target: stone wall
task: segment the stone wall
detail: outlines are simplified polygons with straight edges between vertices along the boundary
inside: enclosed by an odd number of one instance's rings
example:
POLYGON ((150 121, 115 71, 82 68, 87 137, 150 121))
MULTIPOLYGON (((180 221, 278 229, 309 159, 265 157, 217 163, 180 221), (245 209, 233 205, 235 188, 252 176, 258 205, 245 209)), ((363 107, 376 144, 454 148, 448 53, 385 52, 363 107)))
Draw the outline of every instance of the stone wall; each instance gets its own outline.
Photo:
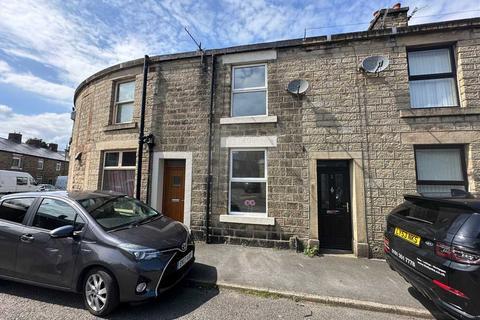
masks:
MULTIPOLYGON (((381 257, 386 214, 403 200, 403 194, 416 191, 414 144, 462 144, 466 146, 469 186, 470 191, 477 191, 480 178, 480 147, 479 138, 480 120, 480 32, 476 27, 465 30, 444 31, 377 37, 360 37, 356 40, 334 41, 277 48, 277 58, 266 61, 268 70, 268 116, 278 116, 274 123, 221 124, 221 118, 229 118, 231 101, 231 65, 217 60, 213 136, 211 241, 262 246, 288 247, 293 236, 305 242, 315 234, 315 212, 311 194, 315 176, 311 164, 319 155, 332 153, 355 154, 362 181, 358 190, 354 190, 358 203, 356 222, 365 241, 368 256, 381 257), (268 170, 268 216, 275 218, 274 226, 220 222, 221 216, 228 213, 229 149, 221 146, 222 137, 276 136, 277 147, 267 148, 268 170), (461 108, 410 109, 410 104, 406 48, 411 46, 454 43, 461 108), (360 62, 369 55, 385 55, 391 62, 386 70, 376 75, 362 73, 358 68, 360 62), (311 86, 304 97, 295 97, 285 90, 289 81, 299 78, 308 80, 311 86)), ((197 236, 204 236, 206 198, 211 60, 205 56, 202 65, 200 57, 180 58, 175 60, 157 61, 150 68, 147 95, 146 132, 155 135, 154 152, 190 152, 192 156, 191 227, 197 236)), ((137 126, 110 126, 109 122, 112 103, 112 90, 115 80, 136 77, 135 122, 139 115, 142 78, 141 67, 121 69, 98 78, 83 87, 76 100, 77 117, 74 128, 69 188, 74 189, 92 189, 100 187, 103 154, 105 150, 136 149, 138 133, 137 126), (78 152, 82 152, 81 161, 72 159, 78 152)), ((145 148, 141 190, 143 199, 147 198, 150 168, 148 153, 145 148)))
POLYGON ((61 170, 59 171, 56 170, 56 164, 60 161, 26 155, 21 155, 22 160, 21 163, 21 169, 12 168, 12 163, 13 153, 8 152, 0 151, 0 170, 5 170, 22 171, 30 173, 34 179, 39 180, 36 182, 42 183, 55 184, 57 176, 63 176, 67 175, 68 171, 68 162, 64 161, 61 161, 61 170), (43 159, 43 169, 38 169, 38 159, 43 159), (42 177, 41 181, 37 178, 42 177))

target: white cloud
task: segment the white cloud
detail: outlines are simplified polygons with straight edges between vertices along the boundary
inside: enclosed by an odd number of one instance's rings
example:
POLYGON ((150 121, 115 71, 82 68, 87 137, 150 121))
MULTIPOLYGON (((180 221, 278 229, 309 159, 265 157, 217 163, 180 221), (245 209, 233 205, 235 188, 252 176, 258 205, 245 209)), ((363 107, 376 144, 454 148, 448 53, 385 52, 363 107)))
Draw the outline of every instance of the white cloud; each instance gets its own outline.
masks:
POLYGON ((45 80, 30 73, 19 73, 12 69, 11 66, 4 61, 0 60, 0 83, 4 83, 13 85, 27 91, 33 92, 39 95, 61 103, 72 104, 72 100, 74 89, 70 87, 45 80))
POLYGON ((69 113, 44 113, 28 115, 20 114, 14 112, 11 107, 4 105, 0 105, 0 137, 7 137, 9 132, 18 132, 22 133, 24 141, 29 138, 40 138, 47 143, 51 142, 59 144, 59 150, 60 150, 66 147, 70 138, 72 122, 69 113))
MULTIPOLYGON (((187 26, 203 47, 211 48, 302 37, 305 28, 321 27, 321 29, 308 31, 308 35, 328 34, 366 29, 374 11, 393 4, 385 0, 341 1, 322 0, 306 2, 298 1, 245 0, 202 1, 194 0, 150 0, 140 1, 122 0, 100 1, 71 1, 0 0, 0 50, 8 56, 10 73, 1 76, 0 80, 42 96, 59 100, 71 101, 73 88, 90 75, 110 65, 141 57, 145 54, 163 54, 197 49, 182 27, 187 26), (14 61, 20 63, 24 59, 32 60, 53 70, 48 80, 42 75, 32 72, 20 72, 14 61), (342 26, 358 22, 367 23, 360 26, 342 26), (329 28, 325 26, 339 26, 329 28)), ((431 16, 443 13, 478 9, 478 0, 438 0, 434 2, 426 0, 411 0, 402 4, 422 8, 410 23, 422 23, 450 19, 478 16, 480 12, 470 12, 444 16, 431 16)))

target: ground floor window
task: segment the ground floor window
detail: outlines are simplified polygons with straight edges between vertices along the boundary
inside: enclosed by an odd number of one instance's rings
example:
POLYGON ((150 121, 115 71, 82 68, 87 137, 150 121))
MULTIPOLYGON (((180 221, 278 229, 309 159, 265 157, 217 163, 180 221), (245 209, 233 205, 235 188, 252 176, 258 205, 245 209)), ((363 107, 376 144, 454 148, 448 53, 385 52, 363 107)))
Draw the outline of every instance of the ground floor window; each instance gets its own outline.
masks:
POLYGON ((136 151, 110 151, 104 153, 103 179, 102 186, 102 190, 107 190, 124 193, 130 196, 133 196, 135 181, 136 151))
POLYGON ((415 146, 416 169, 417 183, 417 191, 421 193, 429 193, 450 195, 452 189, 456 189, 468 191, 468 186, 465 161, 464 146, 454 145, 441 145, 437 146, 415 146))
POLYGON ((267 180, 266 149, 232 149, 230 155, 230 177, 229 200, 229 210, 230 214, 241 214, 266 215, 267 211, 267 180))

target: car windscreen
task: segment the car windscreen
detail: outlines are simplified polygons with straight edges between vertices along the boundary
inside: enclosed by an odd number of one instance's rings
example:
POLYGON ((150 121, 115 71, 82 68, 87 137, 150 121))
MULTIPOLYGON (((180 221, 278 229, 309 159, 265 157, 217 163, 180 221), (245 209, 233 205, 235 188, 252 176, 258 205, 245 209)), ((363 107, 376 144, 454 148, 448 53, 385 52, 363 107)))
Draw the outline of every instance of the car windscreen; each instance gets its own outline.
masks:
POLYGON ((78 201, 90 214, 96 221, 100 225, 107 231, 128 226, 137 224, 156 216, 160 215, 158 212, 148 206, 137 200, 126 196, 121 196, 117 197, 102 197, 83 199, 78 201))

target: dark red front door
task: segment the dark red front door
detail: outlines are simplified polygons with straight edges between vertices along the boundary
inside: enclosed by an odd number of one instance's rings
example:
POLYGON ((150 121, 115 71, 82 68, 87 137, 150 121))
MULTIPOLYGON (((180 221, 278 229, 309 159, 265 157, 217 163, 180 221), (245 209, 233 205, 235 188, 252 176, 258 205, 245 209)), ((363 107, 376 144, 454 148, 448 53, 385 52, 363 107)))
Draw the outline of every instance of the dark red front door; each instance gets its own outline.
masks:
POLYGON ((185 183, 185 160, 165 160, 164 173, 163 200, 162 212, 166 215, 175 220, 182 222, 184 221, 184 205, 185 183))

